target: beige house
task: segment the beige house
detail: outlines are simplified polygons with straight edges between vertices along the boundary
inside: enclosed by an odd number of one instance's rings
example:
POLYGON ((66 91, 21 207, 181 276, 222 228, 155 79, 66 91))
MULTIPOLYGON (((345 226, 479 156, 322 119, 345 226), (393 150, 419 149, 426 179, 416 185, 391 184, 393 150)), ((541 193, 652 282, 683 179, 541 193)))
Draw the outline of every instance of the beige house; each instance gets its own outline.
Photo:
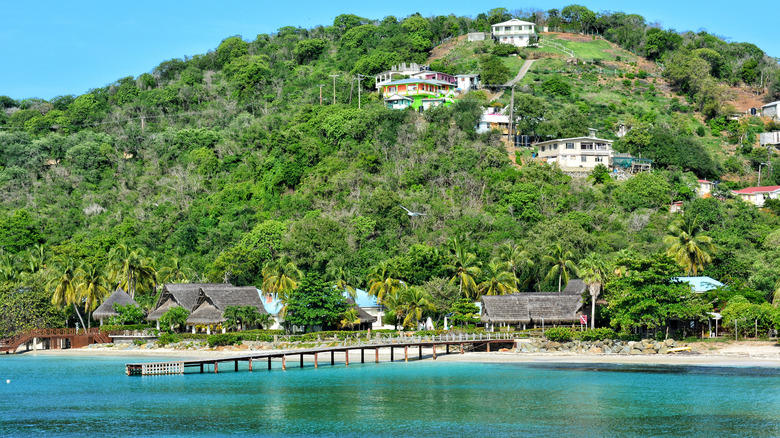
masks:
POLYGON ((612 140, 600 139, 595 137, 595 132, 591 131, 590 136, 582 137, 559 139, 537 143, 538 157, 549 164, 556 163, 563 171, 574 172, 591 172, 599 163, 610 168, 613 155, 612 140))
POLYGON ((506 44, 511 44, 520 47, 526 47, 537 43, 538 38, 536 32, 536 24, 516 19, 513 19, 508 21, 492 25, 492 37, 497 41, 506 44))

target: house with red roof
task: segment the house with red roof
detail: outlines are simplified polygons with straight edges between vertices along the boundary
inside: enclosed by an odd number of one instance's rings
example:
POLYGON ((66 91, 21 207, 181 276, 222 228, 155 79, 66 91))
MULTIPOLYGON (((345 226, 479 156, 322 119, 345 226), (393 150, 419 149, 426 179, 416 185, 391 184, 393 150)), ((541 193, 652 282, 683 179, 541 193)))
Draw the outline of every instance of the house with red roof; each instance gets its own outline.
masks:
POLYGON ((698 184, 699 186, 697 192, 699 197, 706 198, 711 196, 711 194, 715 187, 715 183, 714 182, 702 179, 698 179, 698 184))
POLYGON ((761 187, 749 187, 744 189, 731 191, 733 194, 747 202, 751 203, 759 207, 763 207, 765 200, 770 199, 778 199, 780 196, 780 186, 765 186, 761 187))

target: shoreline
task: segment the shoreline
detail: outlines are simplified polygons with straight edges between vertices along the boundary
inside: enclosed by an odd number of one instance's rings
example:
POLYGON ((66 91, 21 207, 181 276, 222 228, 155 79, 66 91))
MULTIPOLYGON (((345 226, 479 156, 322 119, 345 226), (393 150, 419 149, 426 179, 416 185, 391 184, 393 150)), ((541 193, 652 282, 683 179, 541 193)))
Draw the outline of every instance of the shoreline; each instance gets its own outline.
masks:
MULTIPOLYGON (((780 368, 780 346, 772 342, 752 341, 754 342, 731 342, 714 348, 710 345, 695 345, 691 353, 658 354, 640 355, 554 352, 538 353, 525 353, 512 351, 498 352, 466 352, 466 354, 437 352, 437 361, 474 363, 563 364, 608 364, 706 366, 715 367, 757 367, 780 368)), ((169 348, 139 349, 88 348, 61 350, 41 350, 16 353, 23 356, 54 356, 79 358, 100 357, 129 357, 149 359, 162 358, 176 358, 182 360, 190 360, 240 357, 269 350, 231 349, 212 350, 208 349, 186 350, 169 348)), ((383 348, 379 353, 380 363, 389 362, 390 358, 389 350, 383 348)), ((425 350, 423 360, 428 361, 432 360, 430 348, 425 350)), ((374 363, 374 353, 366 354, 366 363, 374 363)), ((359 363, 359 353, 349 356, 355 364, 359 363)), ((403 361, 403 357, 396 350, 395 361, 403 361)), ((418 361, 416 355, 410 354, 410 361, 418 361)), ((314 360, 310 357, 305 357, 304 362, 310 363, 314 360)), ((295 349, 287 350, 291 356, 296 354, 295 349)))

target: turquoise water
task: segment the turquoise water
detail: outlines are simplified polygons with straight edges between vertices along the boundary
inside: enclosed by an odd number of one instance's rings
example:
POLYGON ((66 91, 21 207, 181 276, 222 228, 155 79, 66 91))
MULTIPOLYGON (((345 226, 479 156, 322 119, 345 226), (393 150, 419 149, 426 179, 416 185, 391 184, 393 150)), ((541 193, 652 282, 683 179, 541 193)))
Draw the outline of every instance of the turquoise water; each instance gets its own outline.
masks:
POLYGON ((599 365, 564 365, 492 364, 437 362, 404 362, 297 369, 267 371, 260 362, 255 365, 255 371, 234 373, 232 364, 223 364, 221 373, 131 377, 124 375, 124 363, 139 361, 129 358, 31 356, 0 356, 0 436, 306 436, 360 437, 373 436, 681 436, 780 436, 780 369, 599 365))

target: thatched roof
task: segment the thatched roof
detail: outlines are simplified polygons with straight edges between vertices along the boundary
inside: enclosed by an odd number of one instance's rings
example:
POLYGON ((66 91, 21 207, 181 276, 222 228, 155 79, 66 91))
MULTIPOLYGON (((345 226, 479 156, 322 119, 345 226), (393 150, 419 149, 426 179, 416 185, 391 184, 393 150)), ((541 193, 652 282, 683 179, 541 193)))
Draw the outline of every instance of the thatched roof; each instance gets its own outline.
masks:
POLYGON ((254 306, 262 315, 267 313, 257 290, 254 286, 238 287, 226 287, 220 287, 218 288, 206 287, 201 288, 195 307, 187 320, 187 324, 217 324, 225 321, 224 312, 228 306, 254 306))
POLYGON ((579 321, 579 313, 582 307, 582 296, 577 294, 557 293, 540 292, 542 293, 523 293, 495 296, 482 296, 482 322, 501 323, 540 324, 543 320, 545 324, 571 323, 579 321))
POLYGON ((139 307, 138 303, 134 300, 121 288, 117 288, 117 290, 104 301, 92 314, 93 318, 99 320, 107 319, 113 316, 118 316, 117 312, 114 309, 114 304, 123 305, 131 304, 137 307, 139 307))
POLYGON ((202 288, 218 289, 219 288, 230 288, 235 287, 231 284, 227 283, 185 283, 181 284, 163 284, 160 296, 154 310, 147 316, 147 320, 154 321, 158 320, 170 307, 180 306, 192 312, 197 304, 198 297, 202 288))
POLYGON ((357 305, 350 297, 346 299, 348 306, 357 310, 360 320, 361 324, 368 323, 373 323, 377 321, 377 317, 373 316, 357 305))
POLYGON ((572 294, 576 294, 580 295, 587 290, 587 284, 583 280, 579 279, 573 279, 568 282, 562 293, 572 294))

